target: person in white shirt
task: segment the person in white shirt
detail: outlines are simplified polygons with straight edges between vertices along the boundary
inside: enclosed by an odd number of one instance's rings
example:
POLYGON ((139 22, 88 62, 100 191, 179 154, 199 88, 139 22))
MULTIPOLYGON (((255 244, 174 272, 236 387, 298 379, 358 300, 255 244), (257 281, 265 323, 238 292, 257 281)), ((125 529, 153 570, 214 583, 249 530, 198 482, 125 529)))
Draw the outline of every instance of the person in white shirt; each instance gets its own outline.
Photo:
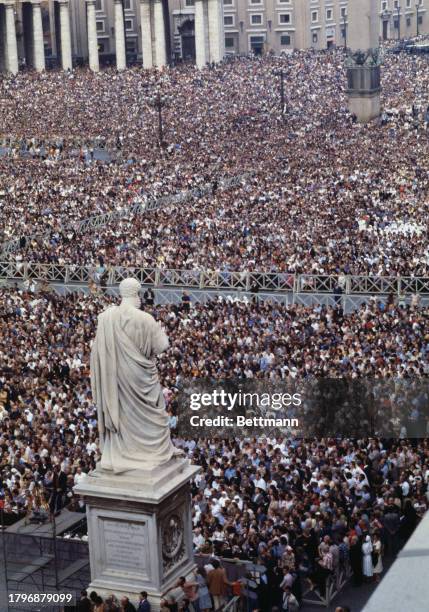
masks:
POLYGON ((254 480, 254 484, 255 488, 259 488, 263 490, 264 491, 266 491, 267 487, 267 483, 266 482, 259 472, 258 471, 256 479, 254 480))
POLYGON ((194 530, 193 542, 195 549, 199 549, 201 547, 205 544, 205 539, 201 532, 201 528, 198 528, 194 530))
POLYGON ((222 508, 224 508, 226 504, 226 503, 229 499, 227 494, 226 491, 221 491, 221 494, 219 498, 218 502, 222 508))
POLYGON ((234 501, 237 505, 240 511, 244 510, 243 509, 243 501, 239 495, 235 495, 234 497, 234 501))
POLYGON ((410 485, 408 481, 404 479, 401 483, 400 485, 402 490, 403 497, 407 497, 409 493, 410 489, 410 485))
POLYGON ((81 467, 78 467, 76 471, 76 473, 74 477, 74 484, 77 485, 81 483, 87 476, 87 474, 83 472, 81 467))

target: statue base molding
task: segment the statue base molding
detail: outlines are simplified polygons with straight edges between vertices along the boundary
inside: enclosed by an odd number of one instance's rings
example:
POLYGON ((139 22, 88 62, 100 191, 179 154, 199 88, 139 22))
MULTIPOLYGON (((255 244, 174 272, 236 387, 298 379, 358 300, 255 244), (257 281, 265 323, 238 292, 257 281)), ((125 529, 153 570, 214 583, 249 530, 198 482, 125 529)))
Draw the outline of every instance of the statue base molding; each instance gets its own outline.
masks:
POLYGON ((366 123, 380 116, 381 111, 380 100, 380 65, 355 65, 347 67, 347 72, 348 86, 347 90, 348 98, 348 105, 350 113, 355 115, 359 123, 366 123))
POLYGON ((91 573, 91 582, 87 590, 94 590, 104 598, 114 593, 118 597, 126 595, 133 603, 137 603, 140 591, 147 591, 152 610, 158 611, 163 593, 175 584, 179 577, 188 575, 194 568, 192 536, 190 481, 200 469, 196 466, 191 466, 186 459, 175 458, 163 466, 150 471, 134 471, 118 475, 98 469, 75 487, 74 492, 84 498, 86 505, 91 573))
POLYGON ((379 117, 381 113, 380 93, 371 93, 373 94, 364 95, 360 94, 356 95, 349 94, 348 101, 348 107, 351 114, 355 115, 359 123, 367 123, 379 117))

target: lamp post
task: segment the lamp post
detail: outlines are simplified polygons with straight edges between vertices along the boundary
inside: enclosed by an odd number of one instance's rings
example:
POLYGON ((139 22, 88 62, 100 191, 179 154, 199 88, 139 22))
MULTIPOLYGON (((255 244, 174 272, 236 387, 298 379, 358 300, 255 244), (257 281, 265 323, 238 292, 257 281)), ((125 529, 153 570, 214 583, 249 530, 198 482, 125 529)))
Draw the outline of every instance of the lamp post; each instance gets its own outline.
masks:
POLYGON ((279 76, 280 76, 280 93, 281 113, 283 120, 285 117, 285 101, 284 80, 284 71, 285 70, 281 69, 279 71, 274 73, 275 74, 279 76))
POLYGON ((164 141, 163 120, 162 115, 162 111, 163 107, 167 105, 166 98, 162 97, 160 91, 158 91, 155 97, 151 101, 153 107, 157 110, 158 116, 158 133, 159 147, 164 148, 166 144, 164 141))

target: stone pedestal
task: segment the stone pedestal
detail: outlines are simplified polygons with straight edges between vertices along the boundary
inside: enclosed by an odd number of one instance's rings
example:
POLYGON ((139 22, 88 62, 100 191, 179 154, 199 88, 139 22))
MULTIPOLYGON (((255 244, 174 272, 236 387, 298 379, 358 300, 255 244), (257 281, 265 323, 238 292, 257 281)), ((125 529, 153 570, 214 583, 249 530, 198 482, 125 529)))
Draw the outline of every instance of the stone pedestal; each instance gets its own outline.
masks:
POLYGON ((380 115, 380 66, 356 65, 347 68, 348 89, 347 90, 350 112, 356 115, 358 121, 363 123, 368 122, 380 115))
POLYGON ((366 95, 357 96, 349 95, 349 111, 357 117, 358 122, 362 123, 366 123, 380 116, 381 109, 380 98, 380 93, 372 95, 366 95))
POLYGON ((194 568, 192 538, 190 481, 199 469, 184 459, 173 459, 163 467, 150 471, 135 471, 120 475, 114 475, 99 468, 73 490, 86 501, 91 572, 91 584, 87 587, 105 597, 114 592, 119 597, 125 595, 134 603, 138 602, 139 592, 146 590, 153 610, 159 610, 162 593, 175 584, 179 576, 185 576, 194 568))
POLYGON ((349 110, 356 116, 359 122, 365 123, 379 116, 380 112, 380 68, 379 45, 379 26, 380 20, 378 12, 379 8, 377 3, 373 0, 357 0, 348 3, 347 15, 348 21, 347 39, 349 50, 347 69, 349 110))

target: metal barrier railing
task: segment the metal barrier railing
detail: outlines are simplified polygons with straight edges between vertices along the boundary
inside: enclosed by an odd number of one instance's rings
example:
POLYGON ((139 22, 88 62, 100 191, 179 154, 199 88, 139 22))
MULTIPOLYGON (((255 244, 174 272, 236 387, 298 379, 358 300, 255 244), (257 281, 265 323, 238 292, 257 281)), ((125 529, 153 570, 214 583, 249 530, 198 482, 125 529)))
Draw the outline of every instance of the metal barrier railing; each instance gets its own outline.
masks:
MULTIPOLYGON (((145 198, 143 202, 136 202, 129 206, 116 210, 93 216, 71 224, 66 224, 61 226, 62 231, 72 230, 81 233, 89 232, 100 228, 112 222, 153 211, 166 206, 184 203, 193 199, 198 199, 214 192, 214 190, 225 191, 238 186, 245 179, 253 176, 254 172, 250 171, 231 177, 221 177, 218 181, 204 184, 197 186, 192 189, 173 194, 165 195, 156 198, 154 197, 145 198)), ((20 236, 15 239, 7 241, 0 245, 1 252, 6 256, 20 249, 20 236)), ((49 236, 50 232, 44 232, 25 236, 27 241, 35 240, 39 240, 49 236)))
POLYGON ((236 596, 232 599, 223 607, 222 612, 238 612, 240 608, 240 596, 236 596))
POLYGON ((352 575, 350 566, 347 562, 347 564, 333 572, 326 580, 325 587, 323 594, 314 589, 309 589, 304 592, 303 602, 312 606, 329 607, 332 601, 343 589, 352 575))
POLYGON ((429 277, 375 277, 353 276, 298 275, 283 273, 210 271, 206 270, 184 270, 155 268, 117 267, 99 268, 92 266, 45 264, 30 262, 22 262, 0 261, 0 279, 7 280, 44 282, 68 285, 86 285, 91 282, 100 283, 101 278, 106 286, 115 287, 125 278, 134 277, 143 285, 148 285, 158 288, 168 288, 202 290, 229 290, 237 292, 293 293, 295 295, 330 295, 334 300, 349 295, 384 295, 393 294, 399 297, 414 294, 429 295, 429 277))

